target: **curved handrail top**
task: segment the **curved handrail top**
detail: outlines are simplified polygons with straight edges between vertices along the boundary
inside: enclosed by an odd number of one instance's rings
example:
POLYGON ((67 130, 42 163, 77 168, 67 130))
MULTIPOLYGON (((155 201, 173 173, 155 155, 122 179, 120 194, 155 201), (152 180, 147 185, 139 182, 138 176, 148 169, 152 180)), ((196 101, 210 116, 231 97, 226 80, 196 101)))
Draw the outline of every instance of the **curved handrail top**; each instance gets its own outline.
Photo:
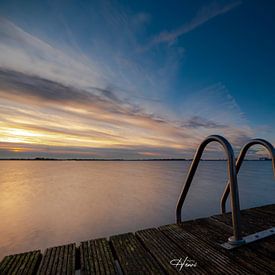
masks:
MULTIPOLYGON (((272 165, 274 177, 275 177, 275 150, 272 144, 267 141, 263 139, 256 138, 249 141, 243 146, 239 154, 238 158, 236 162, 236 173, 238 174, 239 171, 241 167, 247 152, 253 145, 261 145, 265 147, 269 153, 272 161, 272 165)), ((230 192, 229 183, 229 181, 228 181, 223 193, 221 200, 221 207, 222 213, 225 213, 226 209, 226 201, 230 192)))
POLYGON ((177 204, 176 211, 176 219, 178 223, 181 222, 181 209, 187 194, 193 178, 197 168, 203 152, 206 146, 210 143, 215 141, 216 142, 220 143, 223 147, 227 155, 228 159, 228 172, 230 176, 230 177, 234 183, 237 181, 236 176, 235 164, 234 153, 233 149, 230 143, 224 137, 217 135, 211 135, 201 142, 196 152, 193 160, 189 169, 189 171, 187 177, 177 204))

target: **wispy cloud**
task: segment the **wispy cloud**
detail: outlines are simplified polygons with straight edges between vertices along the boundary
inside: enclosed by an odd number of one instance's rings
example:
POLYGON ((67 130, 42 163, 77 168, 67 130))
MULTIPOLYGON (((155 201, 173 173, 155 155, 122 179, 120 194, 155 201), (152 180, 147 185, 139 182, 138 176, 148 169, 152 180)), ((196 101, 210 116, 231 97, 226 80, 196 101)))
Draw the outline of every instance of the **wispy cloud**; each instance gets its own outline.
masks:
POLYGON ((170 43, 174 41, 181 36, 197 28, 212 19, 220 15, 228 12, 238 6, 243 2, 237 0, 236 2, 230 3, 226 5, 222 5, 214 1, 212 4, 202 7, 191 21, 184 24, 178 28, 170 31, 163 31, 158 34, 152 38, 148 44, 141 50, 147 50, 152 47, 158 44, 163 43, 170 43))
POLYGON ((193 116, 185 122, 183 124, 184 127, 191 128, 214 128, 212 129, 225 128, 226 126, 227 125, 220 124, 210 120, 206 119, 202 117, 197 116, 193 116))
MULTIPOLYGON (((136 53, 134 50, 138 45, 135 31, 141 29, 153 19, 149 14, 142 12, 129 15, 125 10, 114 7, 110 2, 102 2, 101 13, 108 25, 107 40, 102 33, 94 33, 95 38, 86 55, 75 37, 72 27, 64 20, 65 29, 72 46, 69 50, 49 40, 38 37, 6 19, 0 18, 0 106, 1 110, 0 135, 2 150, 6 155, 33 156, 40 154, 47 156, 72 156, 124 158, 149 157, 191 157, 196 147, 203 138, 213 133, 226 135, 233 143, 237 145, 252 136, 253 132, 235 100, 220 82, 199 91, 190 91, 177 101, 177 106, 170 106, 162 99, 170 95, 174 78, 178 70, 179 61, 184 55, 184 49, 180 47, 166 47, 164 55, 158 61, 153 55, 148 58, 147 53, 136 53), (110 33, 117 38, 109 44, 110 33)), ((237 6, 240 2, 235 2, 226 6, 212 5, 207 9, 203 8, 191 22, 174 31, 160 34, 152 39, 153 43, 169 43, 214 17, 230 10, 237 6)))
MULTIPOLYGON (((116 146, 125 146, 143 144, 151 144, 151 146, 160 146, 170 141, 175 137, 175 141, 170 146, 175 147, 180 139, 186 136, 179 127, 157 117, 146 113, 142 109, 128 103, 119 101, 115 98, 110 97, 108 92, 107 98, 104 93, 100 96, 86 91, 67 86, 48 80, 11 71, 1 71, 1 79, 0 92, 2 101, 16 102, 22 106, 16 108, 17 114, 8 111, 3 108, 3 113, 6 113, 6 120, 4 124, 14 125, 11 127, 16 129, 16 124, 30 131, 36 131, 44 132, 43 136, 47 139, 48 133, 52 131, 56 136, 57 132, 54 128, 59 124, 54 121, 62 119, 67 120, 63 125, 59 125, 59 132, 69 137, 70 144, 74 143, 72 136, 77 136, 75 142, 83 140, 86 140, 86 145, 94 143, 95 146, 108 146, 112 144, 116 146), (36 128, 40 121, 45 121, 45 125, 53 125, 47 129, 36 128), (24 112, 18 115, 18 111, 28 109, 27 118, 24 119, 24 112), (43 113, 37 113, 35 109, 43 110, 50 115, 49 118, 43 113), (28 117, 33 113, 33 121, 28 117), (27 126, 26 121, 33 125, 27 126), (78 132, 78 134, 72 130, 75 128, 78 132), (127 132, 127 138, 125 138, 125 132, 127 132), (66 125, 70 125, 66 130, 66 125), (155 135, 157 131, 160 135, 155 135), (106 139, 102 139, 104 134, 106 139), (101 139, 101 143, 97 140, 101 139), (6 121, 10 118, 9 122, 6 121)), ((2 138, 6 130, 2 131, 2 138)), ((37 140, 41 140, 39 135, 37 140)), ((67 140, 63 138, 63 143, 67 140)), ((29 138, 24 140, 28 142, 29 138)))
POLYGON ((190 153, 203 138, 214 131, 218 133, 226 133, 233 143, 239 142, 239 136, 246 140, 252 134, 250 129, 231 124, 221 124, 213 118, 207 119, 199 116, 193 111, 191 116, 186 115, 181 121, 172 120, 167 117, 148 113, 143 109, 128 102, 118 101, 116 97, 110 96, 111 92, 106 90, 99 95, 82 89, 76 88, 38 77, 1 69, 0 77, 1 112, 4 118, 0 120, 1 141, 11 144, 11 148, 20 148, 27 153, 30 146, 34 149, 29 151, 35 154, 42 145, 50 147, 52 153, 56 147, 56 153, 62 151, 62 155, 68 152, 72 157, 72 148, 82 156, 90 152, 90 157, 95 153, 100 156, 108 157, 107 148, 109 149, 110 157, 129 157, 134 155, 139 156, 141 152, 146 152, 145 156, 149 157, 150 153, 167 157, 190 157, 190 153), (85 153, 79 148, 86 148, 85 153))
MULTIPOLYGON (((115 44, 109 43, 104 37, 110 34, 100 33, 92 33, 95 37, 88 54, 85 55, 76 44, 72 42, 72 48, 62 48, 53 41, 49 42, 35 36, 9 20, 0 16, 0 30, 1 34, 0 45, 0 66, 7 69, 22 72, 30 75, 34 75, 68 85, 88 90, 91 87, 97 87, 101 89, 112 90, 113 95, 144 103, 146 106, 151 100, 158 103, 168 85, 172 72, 171 65, 175 66, 177 59, 168 53, 162 64, 133 55, 132 48, 136 47, 136 39, 134 29, 143 24, 151 17, 145 13, 135 14, 131 17, 124 12, 118 11, 108 6, 104 8, 103 13, 110 28, 116 37, 115 44), (129 25, 130 20, 134 21, 129 25), (165 74, 165 79, 161 76, 165 74)), ((65 23, 65 33, 69 33, 70 41, 74 40, 74 36, 70 27, 65 23)))
POLYGON ((97 83, 102 85, 105 84, 104 77, 105 75, 98 64, 96 64, 89 59, 83 61, 83 57, 80 58, 77 54, 73 55, 71 52, 70 55, 38 38, 25 31, 10 21, 0 16, 0 30, 1 34, 0 49, 0 66, 8 69, 20 71, 28 74, 37 75, 45 78, 54 80, 62 83, 74 85, 76 87, 81 87, 89 85, 92 82, 97 83))

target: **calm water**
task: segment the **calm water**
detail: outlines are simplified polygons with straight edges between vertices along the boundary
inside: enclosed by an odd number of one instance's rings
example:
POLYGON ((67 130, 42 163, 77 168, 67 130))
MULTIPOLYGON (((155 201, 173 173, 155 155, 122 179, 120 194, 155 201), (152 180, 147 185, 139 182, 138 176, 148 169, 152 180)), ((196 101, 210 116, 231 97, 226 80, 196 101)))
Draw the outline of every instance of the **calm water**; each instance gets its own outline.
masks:
MULTIPOLYGON (((149 227, 153 227, 174 222, 174 213, 176 202, 188 169, 190 162, 169 161, 165 162, 88 162, 64 161, 60 162, 42 161, 0 161, 0 258, 7 254, 21 252, 34 249, 43 249, 47 247, 65 243, 74 242, 126 232, 149 227)), ((226 162, 221 161, 201 162, 201 163, 184 205, 182 214, 185 220, 219 213, 219 202, 226 180, 226 162)), ((241 208, 246 208, 275 202, 275 185, 270 162, 254 161, 245 162, 239 175, 239 184, 241 203, 241 208)))

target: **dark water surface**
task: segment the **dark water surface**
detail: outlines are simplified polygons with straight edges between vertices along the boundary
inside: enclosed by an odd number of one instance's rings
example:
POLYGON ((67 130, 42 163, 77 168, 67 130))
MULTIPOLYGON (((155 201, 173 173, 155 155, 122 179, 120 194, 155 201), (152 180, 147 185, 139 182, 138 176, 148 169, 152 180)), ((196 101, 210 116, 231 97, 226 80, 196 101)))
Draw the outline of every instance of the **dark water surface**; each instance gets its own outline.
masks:
MULTIPOLYGON (((5 255, 67 243, 80 241, 167 224, 174 222, 175 208, 179 193, 183 184, 190 162, 186 161, 111 161, 105 162, 97 161, 0 161, 0 259, 5 255)), ((184 220, 207 216, 219 213, 219 201, 227 178, 225 161, 205 161, 200 163, 198 171, 183 207, 182 215, 184 220)), ((239 183, 241 208, 246 208, 268 204, 275 203, 275 185, 270 161, 245 161, 239 175, 239 183)))

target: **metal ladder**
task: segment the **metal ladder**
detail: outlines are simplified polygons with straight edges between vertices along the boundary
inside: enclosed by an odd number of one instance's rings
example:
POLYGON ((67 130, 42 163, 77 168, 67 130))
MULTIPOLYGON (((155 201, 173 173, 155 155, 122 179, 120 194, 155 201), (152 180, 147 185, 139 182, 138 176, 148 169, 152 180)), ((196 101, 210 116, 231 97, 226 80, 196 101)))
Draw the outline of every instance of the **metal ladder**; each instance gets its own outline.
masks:
POLYGON ((247 151, 251 146, 256 144, 260 144, 266 147, 270 153, 272 157, 274 174, 275 174, 275 151, 272 145, 266 141, 261 139, 256 139, 252 140, 245 145, 242 149, 239 155, 237 162, 235 166, 235 161, 234 152, 231 145, 224 137, 217 135, 211 135, 204 140, 199 146, 195 154, 194 158, 192 162, 184 185, 177 203, 176 210, 176 222, 181 224, 181 213, 182 207, 190 187, 202 155, 207 145, 212 142, 216 142, 220 143, 223 147, 227 156, 227 167, 229 179, 222 197, 221 204, 225 212, 225 203, 228 196, 230 193, 232 213, 233 236, 229 237, 227 242, 221 245, 225 248, 230 249, 235 248, 240 246, 266 237, 275 234, 275 228, 273 228, 263 231, 244 237, 242 237, 240 225, 240 215, 239 196, 237 178, 237 174, 247 151))
MULTIPOLYGON (((269 153, 272 161, 272 166, 274 175, 275 177, 275 150, 273 146, 267 141, 263 139, 252 139, 243 146, 240 152, 236 162, 236 173, 238 174, 248 150, 254 145, 261 145, 265 147, 269 153)), ((275 234, 275 227, 274 227, 246 236, 242 238, 244 239, 246 244, 249 243, 253 242, 258 240, 272 235, 275 234)), ((224 214, 226 211, 226 202, 230 192, 230 185, 228 181, 227 183, 222 196, 220 204, 221 206, 221 212, 224 214)), ((226 248, 230 249, 232 247, 227 244, 222 245, 226 248)))

